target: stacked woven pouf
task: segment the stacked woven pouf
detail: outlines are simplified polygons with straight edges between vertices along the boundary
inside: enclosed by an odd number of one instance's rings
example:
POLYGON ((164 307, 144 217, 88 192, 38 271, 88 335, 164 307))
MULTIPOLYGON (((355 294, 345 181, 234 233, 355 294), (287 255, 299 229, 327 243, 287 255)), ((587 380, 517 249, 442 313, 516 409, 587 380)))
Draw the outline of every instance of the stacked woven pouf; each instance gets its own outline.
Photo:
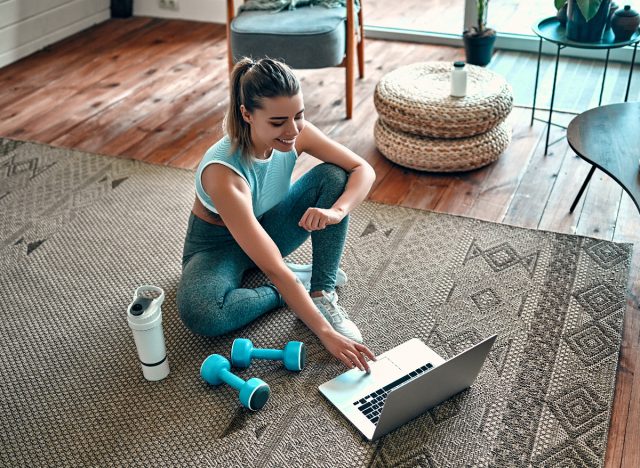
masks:
POLYGON ((374 101, 379 116, 374 131, 376 146, 385 157, 399 165, 423 171, 444 172, 471 170, 488 164, 498 159, 511 142, 511 127, 504 121, 512 110, 513 100, 511 87, 501 75, 477 66, 467 65, 467 95, 460 98, 450 96, 451 62, 425 62, 405 66, 386 74, 376 86, 374 101))

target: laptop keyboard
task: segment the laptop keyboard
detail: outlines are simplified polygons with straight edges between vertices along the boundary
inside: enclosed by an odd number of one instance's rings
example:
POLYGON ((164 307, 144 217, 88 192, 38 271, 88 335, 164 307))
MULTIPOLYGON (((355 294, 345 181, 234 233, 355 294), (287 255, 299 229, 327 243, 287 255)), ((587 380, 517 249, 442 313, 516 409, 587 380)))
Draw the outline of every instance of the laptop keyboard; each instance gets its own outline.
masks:
POLYGON ((405 375, 383 387, 358 400, 353 403, 372 423, 377 424, 385 401, 389 392, 404 383, 432 369, 434 367, 429 363, 405 375))

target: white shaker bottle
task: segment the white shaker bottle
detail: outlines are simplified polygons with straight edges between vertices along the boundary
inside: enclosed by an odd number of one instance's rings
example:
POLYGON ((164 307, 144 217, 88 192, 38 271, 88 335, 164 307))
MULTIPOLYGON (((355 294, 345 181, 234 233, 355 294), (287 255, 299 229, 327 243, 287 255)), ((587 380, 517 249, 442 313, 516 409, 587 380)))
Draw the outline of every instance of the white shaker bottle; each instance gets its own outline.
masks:
POLYGON ((465 62, 459 61, 453 62, 453 67, 451 73, 451 88, 450 95, 456 97, 463 97, 466 95, 467 83, 467 72, 465 68, 465 62))
POLYGON ((164 299, 164 291, 159 287, 148 285, 138 287, 134 293, 133 302, 128 306, 127 316, 128 324, 132 331, 144 377, 151 382, 163 379, 169 374, 169 367, 163 335, 161 305, 164 299))

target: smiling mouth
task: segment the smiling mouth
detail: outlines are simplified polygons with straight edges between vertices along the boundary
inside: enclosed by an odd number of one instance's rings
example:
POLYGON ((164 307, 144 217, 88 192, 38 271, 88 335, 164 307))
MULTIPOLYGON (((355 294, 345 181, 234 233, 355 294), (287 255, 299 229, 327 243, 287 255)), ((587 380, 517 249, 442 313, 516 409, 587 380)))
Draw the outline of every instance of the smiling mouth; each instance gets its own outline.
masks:
POLYGON ((293 144, 295 142, 295 138, 290 140, 283 139, 279 138, 275 139, 281 142, 281 143, 288 144, 293 144))

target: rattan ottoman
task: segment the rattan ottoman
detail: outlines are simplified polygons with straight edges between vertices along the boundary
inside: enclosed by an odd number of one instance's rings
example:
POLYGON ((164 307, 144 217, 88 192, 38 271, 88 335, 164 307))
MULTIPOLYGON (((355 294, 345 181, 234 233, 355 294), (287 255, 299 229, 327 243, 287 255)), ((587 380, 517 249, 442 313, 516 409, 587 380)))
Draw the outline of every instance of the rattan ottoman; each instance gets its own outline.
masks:
POLYGON ((451 66, 450 62, 424 62, 404 66, 393 71, 384 76, 377 85, 374 94, 374 103, 380 117, 392 128, 415 134, 437 138, 460 138, 481 134, 493 128, 505 119, 512 110, 513 100, 511 87, 502 76, 492 71, 473 65, 466 65, 468 77, 467 82, 467 95, 461 99, 449 96, 451 66))
POLYGON ((425 62, 404 66, 385 75, 377 85, 374 94, 374 103, 379 115, 374 131, 376 146, 383 155, 392 161, 403 166, 423 171, 442 172, 464 171, 478 168, 497 160, 511 142, 511 127, 504 121, 512 110, 513 100, 511 88, 504 78, 494 72, 477 66, 467 65, 467 95, 460 98, 450 96, 451 63, 445 62, 425 62))
POLYGON ((380 118, 376 123, 374 130, 374 136, 378 149, 388 159, 402 166, 422 171, 439 172, 450 172, 472 170, 486 165, 498 159, 511 142, 511 128, 506 122, 502 122, 492 129, 482 134, 464 138, 450 139, 431 138, 400 131, 392 128, 380 118))

